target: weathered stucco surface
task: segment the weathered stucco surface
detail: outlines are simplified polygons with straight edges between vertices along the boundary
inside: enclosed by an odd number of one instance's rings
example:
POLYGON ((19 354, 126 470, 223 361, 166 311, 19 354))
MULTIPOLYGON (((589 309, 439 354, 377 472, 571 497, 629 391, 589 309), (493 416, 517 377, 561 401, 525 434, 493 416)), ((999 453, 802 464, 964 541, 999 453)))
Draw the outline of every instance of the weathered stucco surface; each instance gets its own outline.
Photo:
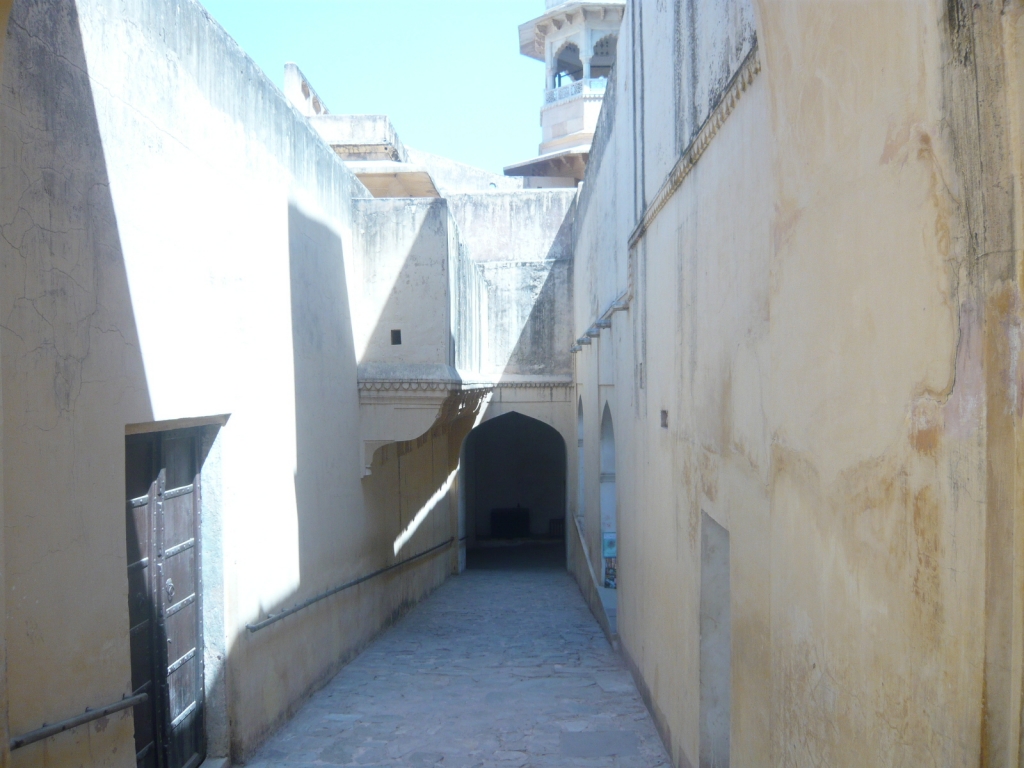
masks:
MULTIPOLYGON (((4 390, 3 587, 7 675, 0 678, 0 708, 10 699, 10 732, 16 735, 118 700, 131 691, 124 511, 126 433, 205 423, 202 476, 207 730, 210 753, 244 760, 268 733, 387 624, 458 568, 458 468, 463 439, 479 421, 516 410, 571 434, 570 218, 574 193, 522 191, 506 180, 492 188, 487 174, 426 156, 462 199, 372 199, 333 148, 193 0, 19 0, 13 11, 0 104, 0 376, 4 390), (247 625, 438 544, 434 555, 334 595, 253 633, 247 625), (495 207, 517 211, 532 222, 517 243, 512 215, 496 226, 515 250, 497 254, 482 231, 495 207), (496 389, 507 369, 530 374, 496 389), (389 343, 392 329, 402 330, 402 345, 389 343), (368 419, 376 431, 364 441, 368 419)), ((127 710, 15 751, 14 766, 134 766, 132 714, 127 710)))
MULTIPOLYGON (((581 451, 569 453, 568 506, 582 513, 583 548, 569 525, 570 564, 592 606, 600 602, 602 488, 616 489, 619 638, 677 765, 690 766, 727 748, 735 765, 1020 765, 1024 683, 1024 559, 1021 335, 1022 9, 988 2, 637 1, 629 4, 582 192, 522 190, 418 152, 447 199, 372 199, 336 153, 192 0, 19 0, 13 10, 0 95, 0 381, 3 397, 0 677, 0 764, 6 764, 6 723, 14 735, 118 699, 130 689, 124 510, 125 431, 180 419, 206 419, 210 446, 202 480, 209 514, 207 644, 211 747, 243 758, 304 698, 398 614, 459 567, 456 548, 334 596, 253 634, 245 624, 466 532, 457 470, 464 438, 479 422, 515 411, 550 424, 571 447, 582 407, 581 451), (602 466, 599 442, 605 409, 614 422, 614 467, 602 466), (729 639, 701 630, 729 618, 729 639), (367 452, 366 414, 381 414, 367 452)), ((127 711, 13 753, 14 766, 132 765, 132 718, 127 711)), ((399 146, 392 129, 372 140, 399 146)))
POLYGON ((486 316, 479 327, 487 329, 481 345, 480 373, 487 380, 537 380, 552 376, 569 382, 572 372, 569 348, 572 342, 571 301, 572 250, 571 239, 575 192, 563 190, 528 190, 513 192, 490 192, 450 195, 448 201, 470 259, 478 266, 485 295, 486 316))
MULTIPOLYGON (((7 768, 10 759, 9 750, 8 704, 6 636, 6 603, 7 587, 5 577, 6 570, 5 561, 5 518, 2 488, 2 459, 0 459, 0 768, 7 768)), ((3 73, 4 52, 6 45, 6 31, 13 0, 0 0, 0 78, 3 73)), ((2 457, 2 430, 0 430, 0 457, 2 457)))
MULTIPOLYGON (((619 634, 678 766, 697 765, 701 753, 701 512, 728 531, 731 569, 731 760, 738 765, 1019 765, 1022 662, 1019 318, 1021 9, 989 3, 719 3, 707 8, 682 2, 631 2, 620 37, 616 81, 580 200, 575 235, 575 326, 580 337, 620 295, 630 306, 574 358, 583 408, 586 533, 592 557, 597 550, 597 435, 606 401, 615 419, 618 494, 619 634), (693 49, 712 65, 690 82, 693 49), (677 184, 668 196, 658 194, 674 166, 677 184), (675 164, 688 149, 695 165, 675 164)), ((576 559, 577 578, 590 578, 576 559)))
POLYGON ((363 200, 356 204, 358 249, 362 256, 362 287, 357 327, 357 355, 363 366, 408 366, 424 369, 454 366, 452 353, 453 319, 450 310, 450 276, 459 253, 458 235, 444 200, 428 198, 393 198, 378 200, 363 200), (401 330, 401 344, 392 344, 391 330, 401 330))
MULTIPOLYGON (((331 149, 195 2, 36 2, 24 0, 13 9, 0 110, 0 303, 5 435, 11 436, 5 462, 4 566, 11 733, 18 734, 121 698, 130 684, 124 508, 125 425, 231 415, 217 437, 216 465, 203 496, 220 528, 221 552, 205 553, 221 567, 220 583, 206 583, 221 636, 206 637, 219 671, 207 693, 213 719, 230 723, 231 752, 241 759, 312 690, 398 613, 440 582, 456 563, 453 549, 339 595, 253 634, 245 624, 397 560, 392 544, 457 464, 460 441, 474 420, 476 401, 454 402, 418 440, 385 451, 378 474, 360 481, 358 362, 352 310, 362 295, 362 264, 353 247, 353 201, 368 194, 331 149)), ((16 766, 134 765, 131 710, 14 752, 16 766)), ((454 535, 457 516, 446 495, 407 542, 402 558, 454 535)))

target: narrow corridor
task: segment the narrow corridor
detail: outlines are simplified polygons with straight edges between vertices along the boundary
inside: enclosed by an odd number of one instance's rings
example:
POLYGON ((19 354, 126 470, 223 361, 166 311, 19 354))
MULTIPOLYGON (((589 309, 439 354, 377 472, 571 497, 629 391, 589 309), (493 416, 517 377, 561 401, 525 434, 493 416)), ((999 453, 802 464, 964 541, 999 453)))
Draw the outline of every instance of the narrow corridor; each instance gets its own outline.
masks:
POLYGON ((452 578, 347 666, 265 745, 250 765, 254 768, 325 766, 443 766, 447 768, 535 766, 614 766, 624 768, 653 768, 670 765, 651 718, 619 656, 612 651, 564 565, 560 544, 471 551, 468 571, 452 578))

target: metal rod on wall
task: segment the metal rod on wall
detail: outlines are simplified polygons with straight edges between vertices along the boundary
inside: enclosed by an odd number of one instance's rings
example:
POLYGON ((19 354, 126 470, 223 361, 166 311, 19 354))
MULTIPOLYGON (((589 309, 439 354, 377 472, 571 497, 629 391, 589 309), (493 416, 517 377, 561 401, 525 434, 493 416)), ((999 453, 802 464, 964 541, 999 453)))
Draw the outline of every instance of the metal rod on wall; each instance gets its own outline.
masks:
POLYGON ((10 739, 10 750, 12 751, 71 729, 147 701, 149 696, 146 692, 132 696, 126 697, 117 703, 97 709, 87 709, 83 714, 48 725, 44 724, 41 728, 10 739))
POLYGON ((250 632, 256 632, 321 600, 362 583, 382 574, 405 565, 422 558, 438 550, 450 546, 456 539, 452 537, 447 540, 415 555, 354 580, 316 595, 294 606, 279 613, 270 615, 262 621, 245 625, 250 632))

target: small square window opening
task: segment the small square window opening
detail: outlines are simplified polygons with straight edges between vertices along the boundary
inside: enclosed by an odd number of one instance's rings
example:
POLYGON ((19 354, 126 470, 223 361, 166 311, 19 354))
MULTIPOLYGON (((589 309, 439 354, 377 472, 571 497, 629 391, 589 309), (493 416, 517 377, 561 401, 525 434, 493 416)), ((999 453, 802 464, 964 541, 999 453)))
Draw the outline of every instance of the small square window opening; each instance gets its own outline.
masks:
POLYGON ((391 345, 402 345, 401 329, 396 329, 391 331, 391 345))
POLYGON ((660 414, 661 428, 668 428, 668 410, 661 410, 660 414))

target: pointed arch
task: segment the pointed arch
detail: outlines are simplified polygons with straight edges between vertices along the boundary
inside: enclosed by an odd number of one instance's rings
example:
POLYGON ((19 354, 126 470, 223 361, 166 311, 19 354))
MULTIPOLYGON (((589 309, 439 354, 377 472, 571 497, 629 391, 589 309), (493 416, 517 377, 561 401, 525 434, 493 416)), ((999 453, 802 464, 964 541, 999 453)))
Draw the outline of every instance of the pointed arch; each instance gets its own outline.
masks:
POLYGON ((611 33, 601 38, 594 44, 590 67, 591 78, 608 78, 615 64, 617 53, 617 44, 618 38, 617 34, 611 33))
POLYGON ((572 42, 565 42, 557 51, 554 58, 553 73, 553 87, 557 87, 581 80, 583 76, 583 64, 580 54, 579 46, 572 42))
POLYGON ((577 454, 578 480, 576 512, 578 519, 583 520, 585 516, 585 448, 584 425, 584 417, 582 401, 582 397, 578 397, 577 422, 577 454))
POLYGON ((537 419, 512 411, 485 421, 471 431, 464 442, 462 471, 465 488, 464 500, 467 546, 471 549, 486 539, 564 539, 566 503, 566 472, 567 456, 565 440, 555 428, 537 419))
POLYGON ((602 579, 605 587, 613 588, 617 587, 617 492, 615 476, 616 462, 616 454, 613 421, 609 405, 606 403, 603 411, 600 432, 600 505, 602 540, 603 575, 602 579))
POLYGON ((615 469, 615 445, 613 421, 609 406, 606 402, 602 416, 600 442, 600 470, 603 480, 605 475, 610 475, 610 480, 614 481, 615 469))

